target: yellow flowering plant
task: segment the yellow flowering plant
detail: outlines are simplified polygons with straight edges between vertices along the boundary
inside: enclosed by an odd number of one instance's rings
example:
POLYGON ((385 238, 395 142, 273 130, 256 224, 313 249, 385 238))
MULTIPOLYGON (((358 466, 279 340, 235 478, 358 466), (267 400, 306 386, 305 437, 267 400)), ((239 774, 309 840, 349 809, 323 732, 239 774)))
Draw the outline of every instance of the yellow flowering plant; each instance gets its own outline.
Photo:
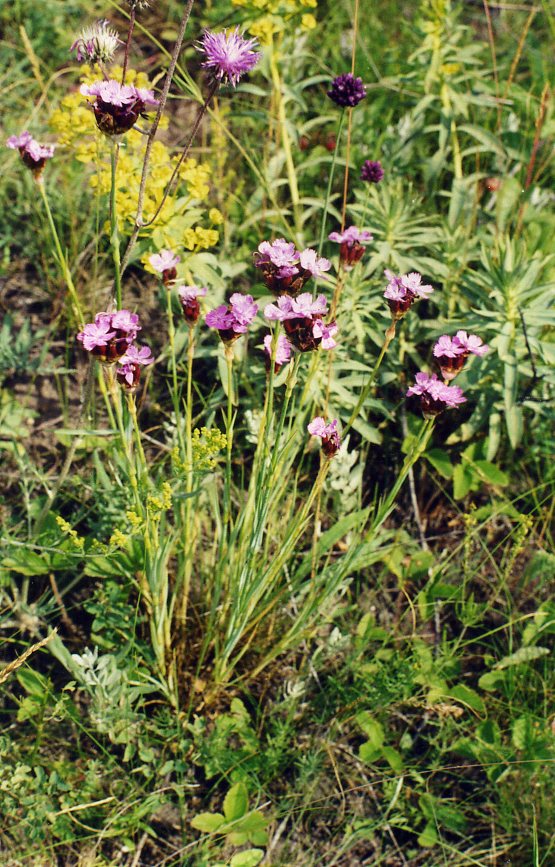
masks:
POLYGON ((259 40, 262 45, 270 45, 274 35, 290 28, 292 23, 304 30, 311 30, 315 28, 317 23, 315 16, 306 9, 317 9, 317 0, 232 0, 234 6, 245 8, 250 14, 247 24, 248 31, 259 40))

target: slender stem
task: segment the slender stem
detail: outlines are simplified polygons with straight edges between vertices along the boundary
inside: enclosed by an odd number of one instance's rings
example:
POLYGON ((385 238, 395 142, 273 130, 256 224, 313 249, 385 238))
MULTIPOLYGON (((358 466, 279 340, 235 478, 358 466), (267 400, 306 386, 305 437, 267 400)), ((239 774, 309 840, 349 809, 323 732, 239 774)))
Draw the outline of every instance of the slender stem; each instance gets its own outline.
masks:
POLYGON ((227 440, 226 447, 226 463, 225 476, 224 499, 224 534, 227 538, 227 533, 231 518, 231 463, 233 436, 233 365, 234 355, 232 345, 225 344, 225 355, 227 367, 227 403, 226 436, 227 440))
POLYGON ((325 237, 327 217, 332 187, 337 155, 345 116, 345 109, 342 109, 339 120, 336 139, 336 146, 333 155, 329 174, 328 183, 322 216, 321 230, 318 251, 319 258, 321 256, 325 237))
POLYGON ((171 285, 166 285, 166 298, 170 355, 170 363, 172 379, 172 386, 171 391, 175 417, 176 430, 182 459, 185 454, 185 447, 180 417, 180 412, 179 389, 177 374, 177 365, 175 347, 175 329, 173 316, 172 303, 171 285))
POLYGON ((74 308, 74 314, 80 326, 84 323, 84 318, 68 264, 62 249, 59 237, 54 221, 43 180, 39 179, 37 183, 45 209, 52 237, 55 247, 57 260, 67 286, 71 301, 74 308))
POLYGON ((111 153, 111 177, 110 200, 110 212, 111 242, 114 264, 115 285, 116 297, 116 306, 119 311, 122 306, 122 290, 119 234, 117 218, 116 192, 117 186, 117 167, 119 152, 119 143, 113 139, 111 153))
POLYGON ((142 443, 141 432, 140 427, 138 422, 136 402, 134 394, 127 392, 127 405, 133 424, 136 446, 141 465, 141 477, 144 484, 147 484, 148 474, 148 466, 142 443))
POLYGON ((127 460, 129 479, 136 507, 139 515, 143 515, 143 506, 139 490, 136 472, 134 457, 131 444, 126 431, 123 418, 121 398, 121 391, 117 383, 114 372, 111 366, 107 368, 108 390, 112 399, 122 446, 127 460))
POLYGON ((128 66, 129 57, 132 34, 134 29, 136 16, 136 10, 135 6, 132 6, 130 14, 128 32, 126 41, 121 83, 124 85, 128 66))
POLYGON ((352 115, 353 109, 349 107, 348 112, 347 137, 346 158, 343 189, 342 213, 341 226, 341 231, 343 232, 346 220, 346 213, 348 193, 349 168, 350 162, 351 139, 352 127, 352 115))
POLYGON ((375 380, 378 371, 391 342, 395 336, 395 323, 392 323, 385 333, 385 339, 382 348, 367 382, 362 390, 356 405, 342 433, 343 438, 352 426, 358 415, 366 399, 375 380))
POLYGON ((160 98, 156 115, 150 130, 146 146, 138 197, 134 228, 123 257, 122 264, 122 272, 125 270, 142 225, 142 218, 152 150, 160 122, 167 100, 171 84, 177 63, 194 0, 188 0, 181 19, 177 38, 175 42, 160 98))
POLYGON ((192 427, 193 419, 192 392, 193 368, 195 345, 195 330, 193 325, 189 330, 187 353, 186 406, 185 445, 185 492, 186 490, 184 529, 185 535, 185 552, 184 575, 181 602, 180 620, 186 624, 187 611, 191 580, 194 551, 194 515, 192 497, 194 475, 193 474, 192 427))
POLYGON ((273 42, 270 57, 270 65, 275 94, 277 102, 278 118, 283 149, 285 156, 289 186, 293 211, 296 234, 300 237, 302 230, 302 221, 299 207, 300 201, 296 172, 293 158, 290 139, 287 128, 287 119, 277 56, 277 50, 273 42))

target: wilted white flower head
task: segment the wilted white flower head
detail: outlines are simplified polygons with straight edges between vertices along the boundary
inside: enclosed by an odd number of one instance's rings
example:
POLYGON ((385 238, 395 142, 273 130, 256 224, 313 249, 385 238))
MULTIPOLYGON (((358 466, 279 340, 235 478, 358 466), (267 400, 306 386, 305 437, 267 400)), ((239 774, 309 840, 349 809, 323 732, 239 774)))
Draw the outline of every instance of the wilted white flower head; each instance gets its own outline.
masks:
POLYGON ((133 8, 140 9, 148 7, 153 0, 128 0, 128 4, 133 8))
POLYGON ((111 62, 118 45, 123 43, 118 36, 117 31, 110 26, 108 19, 103 19, 90 26, 83 29, 71 46, 70 51, 76 51, 76 57, 79 62, 87 61, 92 65, 98 62, 105 63, 111 62))

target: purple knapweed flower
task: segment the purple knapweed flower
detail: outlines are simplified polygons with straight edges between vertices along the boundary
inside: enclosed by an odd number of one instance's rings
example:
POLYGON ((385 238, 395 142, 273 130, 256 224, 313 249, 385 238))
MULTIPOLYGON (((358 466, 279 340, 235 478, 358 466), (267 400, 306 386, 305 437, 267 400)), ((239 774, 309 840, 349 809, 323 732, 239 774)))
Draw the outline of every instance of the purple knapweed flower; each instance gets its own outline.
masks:
POLYGON ((197 48, 207 58, 201 65, 211 70, 215 80, 236 86, 242 76, 253 68, 258 62, 261 54, 253 50, 258 46, 257 39, 245 39, 240 33, 238 26, 233 30, 226 30, 216 33, 209 31, 204 32, 202 39, 197 48))
POLYGON ((235 293, 230 296, 230 303, 221 305, 208 313, 205 317, 205 321, 208 326, 218 330, 220 338, 226 343, 232 342, 247 331, 248 325, 252 322, 258 311, 258 307, 251 296, 235 293))
MULTIPOLYGON (((276 374, 281 366, 289 362, 292 352, 292 348, 291 344, 285 335, 279 334, 275 350, 274 365, 274 370, 276 374)), ((273 337, 271 334, 267 334, 263 342, 267 369, 269 370, 271 361, 273 337)))
POLYGON ((123 44, 119 38, 116 30, 111 27, 107 19, 103 19, 88 27, 83 29, 71 46, 70 52, 76 51, 76 58, 78 62, 88 61, 92 66, 96 63, 110 63, 119 44, 123 44))
POLYGON ((449 381, 455 378, 464 366, 466 360, 471 353, 482 357, 490 349, 477 335, 468 335, 466 331, 458 331, 454 339, 445 334, 440 337, 434 346, 433 353, 437 359, 444 380, 449 381))
POLYGON ((156 254, 152 254, 148 260, 152 268, 161 275, 163 282, 166 286, 170 284, 176 279, 177 273, 176 267, 180 261, 180 256, 169 250, 165 249, 156 254))
POLYGON ((380 161, 376 161, 366 160, 362 167, 360 176, 362 180, 371 183, 377 184, 384 178, 384 171, 380 161))
POLYGON ((80 91, 84 96, 95 97, 92 106, 98 128, 106 135, 110 136, 121 135, 133 127, 139 116, 144 116, 147 106, 154 106, 158 104, 158 100, 154 96, 153 91, 145 88, 138 88, 133 85, 123 85, 115 79, 94 81, 91 85, 85 84, 81 85, 80 91))
POLYGON ((425 418, 432 418, 447 408, 454 408, 466 401, 462 389, 456 386, 450 386, 444 383, 434 374, 430 375, 424 372, 416 373, 415 384, 407 390, 407 396, 419 396, 421 409, 425 418))
POLYGON ((330 90, 326 93, 333 102, 342 107, 356 107, 362 99, 366 97, 366 91, 361 78, 357 77, 350 73, 344 73, 333 79, 330 90))
POLYGON ((23 163, 32 171, 36 179, 40 180, 46 161, 54 156, 54 145, 42 145, 37 142, 27 130, 20 134, 22 135, 9 137, 5 145, 9 148, 18 150, 23 163))
POLYGON ((415 272, 405 275, 396 275, 386 268, 384 273, 389 282, 384 294, 390 308, 394 321, 401 319, 416 300, 420 298, 426 299, 434 291, 431 285, 421 283, 422 278, 420 274, 415 272))
POLYGON ((296 298, 286 295, 280 296, 277 300, 277 304, 267 304, 264 310, 264 316, 270 321, 278 321, 282 323, 288 337, 293 345, 302 352, 311 351, 320 347, 325 350, 332 349, 336 346, 334 337, 338 330, 335 322, 325 323, 321 320, 327 311, 327 302, 324 295, 319 295, 315 300, 310 293, 303 293, 296 298))
POLYGON ((344 270, 351 271, 354 266, 362 257, 364 253, 364 245, 370 242, 373 238, 372 234, 368 231, 359 229, 355 226, 351 226, 342 232, 333 232, 328 235, 328 239, 332 241, 340 244, 340 260, 343 264, 344 270))
POLYGON ((208 290, 206 287, 188 286, 181 286, 177 290, 182 306, 185 321, 190 325, 195 325, 199 318, 200 314, 200 303, 198 299, 206 296, 208 290))
POLYGON ((111 364, 124 356, 130 348, 138 332, 141 328, 138 315, 126 310, 121 310, 113 313, 101 312, 96 314, 94 322, 84 325, 83 330, 77 334, 77 340, 82 343, 84 349, 89 352, 101 362, 111 364))
POLYGON ((285 294, 293 295, 298 294, 311 277, 322 277, 331 267, 331 263, 325 258, 320 258, 315 250, 308 248, 299 253, 294 244, 281 238, 270 242, 265 241, 260 244, 253 258, 255 266, 261 270, 267 287, 276 294, 285 294))
POLYGON ((338 420, 334 418, 331 422, 327 423, 323 417, 315 417, 311 423, 307 426, 307 430, 311 435, 320 437, 322 441, 322 450, 327 457, 333 457, 341 447, 341 439, 338 430, 338 420))

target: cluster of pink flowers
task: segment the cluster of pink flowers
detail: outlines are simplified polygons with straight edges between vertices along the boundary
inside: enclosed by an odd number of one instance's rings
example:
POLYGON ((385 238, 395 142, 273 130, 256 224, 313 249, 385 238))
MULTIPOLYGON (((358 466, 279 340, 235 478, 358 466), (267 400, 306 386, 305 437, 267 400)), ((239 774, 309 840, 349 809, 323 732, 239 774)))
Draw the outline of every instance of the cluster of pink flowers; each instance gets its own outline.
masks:
POLYGON ((138 315, 126 309, 123 309, 112 313, 102 312, 96 314, 94 322, 84 325, 83 330, 77 334, 77 340, 82 344, 83 348, 98 360, 107 364, 118 362, 122 365, 117 372, 118 381, 126 388, 135 390, 139 382, 141 366, 149 364, 153 361, 151 350, 146 346, 139 347, 133 344, 141 328, 138 315))
POLYGON ((442 335, 436 343, 433 349, 434 357, 438 359, 438 363, 444 380, 449 381, 455 378, 463 367, 467 358, 471 353, 480 357, 487 353, 489 349, 488 345, 484 344, 481 338, 475 335, 470 335, 465 331, 461 330, 452 338, 447 335, 442 335))
POLYGON ((394 321, 401 319, 414 302, 420 299, 427 299, 434 290, 430 284, 422 284, 422 276, 416 272, 398 276, 386 269, 384 273, 388 281, 388 285, 383 295, 387 299, 394 321))
POLYGON ((109 136, 121 135, 130 130, 134 125, 140 116, 144 116, 147 107, 157 106, 159 101, 155 98, 152 90, 142 88, 138 88, 133 85, 123 85, 115 79, 94 81, 91 85, 83 84, 80 89, 82 95, 95 98, 92 105, 97 125, 101 132, 109 136))
POLYGON ((337 453, 341 446, 341 439, 338 430, 338 420, 334 419, 328 424, 323 417, 317 416, 311 421, 307 427, 308 432, 313 436, 317 436, 321 438, 322 442, 322 450, 327 457, 331 457, 337 453))
POLYGON ((438 379, 436 374, 428 374, 424 372, 418 372, 415 378, 415 384, 408 389, 407 396, 419 396, 421 409, 425 418, 434 417, 447 408, 454 408, 466 401, 462 389, 456 386, 450 386, 438 379))
POLYGON ((205 318, 205 322, 209 327, 217 329, 220 337, 224 343, 230 343, 237 339, 240 335, 247 332, 248 326, 254 319, 258 311, 258 307, 251 295, 243 295, 239 293, 233 293, 230 298, 230 303, 221 305, 208 313, 205 318))
POLYGON ((42 145, 37 142, 27 130, 16 136, 12 136, 8 138, 6 143, 8 148, 14 149, 18 150, 23 163, 30 169, 38 180, 41 175, 47 160, 53 157, 54 151, 54 146, 50 145, 42 145))
POLYGON ((372 235, 368 230, 361 230, 353 225, 342 232, 333 232, 328 235, 328 239, 332 241, 340 244, 340 260, 343 264, 344 270, 348 271, 352 269, 357 262, 361 259, 364 253, 364 246, 374 239, 372 235))
POLYGON ((265 284, 270 290, 276 294, 286 293, 292 295, 298 294, 311 277, 320 278, 331 268, 331 264, 326 258, 320 258, 314 249, 308 248, 302 251, 297 250, 294 244, 281 238, 272 242, 264 241, 259 245, 258 250, 254 255, 254 265, 262 271, 265 284))
POLYGON ((334 339, 338 329, 335 322, 323 323, 323 317, 327 312, 327 302, 324 295, 320 295, 314 300, 310 293, 303 293, 296 298, 286 295, 280 296, 277 300, 277 304, 267 304, 264 310, 264 316, 270 321, 277 321, 281 322, 291 343, 302 352, 311 351, 320 347, 325 350, 333 349, 337 345, 334 339))

